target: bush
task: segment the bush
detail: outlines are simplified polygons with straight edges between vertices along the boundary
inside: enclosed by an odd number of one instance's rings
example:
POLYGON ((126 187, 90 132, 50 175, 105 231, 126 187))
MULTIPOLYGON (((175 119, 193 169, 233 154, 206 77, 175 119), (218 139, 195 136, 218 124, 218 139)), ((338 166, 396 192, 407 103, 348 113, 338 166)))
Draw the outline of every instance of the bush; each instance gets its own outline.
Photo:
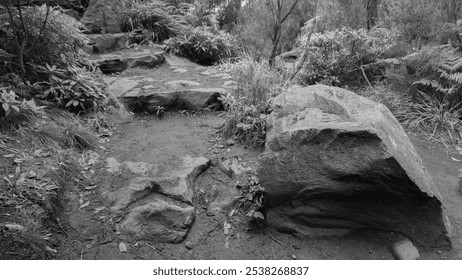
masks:
MULTIPOLYGON (((417 129, 429 134, 433 137, 446 143, 454 144, 460 136, 457 132, 461 129, 460 122, 462 115, 462 54, 459 50, 448 45, 443 46, 425 47, 420 51, 407 56, 402 59, 391 59, 393 66, 388 68, 386 81, 392 90, 401 92, 397 102, 393 102, 392 106, 387 105, 402 124, 411 129, 417 129)), ((388 99, 394 95, 389 93, 388 99)))
POLYGON ((200 64, 207 65, 212 65, 224 59, 228 58, 235 57, 237 53, 234 37, 222 31, 213 31, 210 27, 202 26, 187 30, 184 35, 179 36, 172 38, 167 41, 167 51, 180 55, 200 64))
POLYGON ((313 34, 310 43, 312 46, 309 50, 307 63, 303 67, 300 75, 302 83, 307 84, 314 84, 320 82, 327 84, 338 86, 360 86, 381 77, 383 69, 379 67, 371 67, 363 68, 362 66, 375 62, 380 54, 396 42, 390 32, 384 29, 380 32, 376 32, 371 35, 364 29, 354 30, 350 28, 337 29, 337 30, 313 34))
POLYGON ((413 44, 418 50, 422 44, 422 43, 430 41, 438 36, 445 21, 446 12, 443 6, 445 1, 423 0, 390 0, 386 1, 382 1, 379 10, 381 21, 381 25, 397 30, 400 36, 400 38, 409 44, 413 44))
POLYGON ((47 64, 54 65, 60 64, 64 62, 72 62, 77 61, 83 57, 82 53, 78 51, 78 47, 83 46, 87 40, 80 30, 83 26, 75 19, 61 12, 60 8, 52 8, 45 5, 40 6, 22 7, 21 10, 22 20, 16 7, 9 7, 12 14, 12 18, 8 17, 6 12, 0 14, 0 34, 5 35, 0 37, 0 48, 10 55, 10 57, 5 64, 0 65, 0 75, 4 75, 11 72, 18 73, 22 71, 19 64, 23 64, 25 68, 25 77, 30 78, 35 75, 33 65, 43 65, 47 64), (23 48, 17 46, 16 39, 18 39, 20 45, 24 44, 23 48), (18 61, 20 55, 23 55, 23 61, 18 61))
POLYGON ((0 33, 6 35, 0 37, 0 46, 2 57, 6 57, 5 62, 0 65, 0 76, 4 76, 3 83, 11 88, 17 88, 22 89, 17 91, 18 97, 30 100, 31 98, 40 99, 47 105, 67 108, 74 112, 87 111, 96 109, 104 97, 100 86, 96 81, 92 73, 93 69, 87 59, 87 55, 82 52, 79 47, 83 45, 87 39, 79 29, 84 27, 73 18, 62 13, 60 8, 53 8, 44 5, 40 6, 23 7, 19 9, 13 6, 8 6, 9 12, 0 13, 0 33), (19 79, 12 79, 4 78, 9 76, 13 77, 16 74, 21 75, 19 79))
POLYGON ((225 138, 234 138, 238 141, 254 147, 260 148, 264 146, 266 134, 266 114, 269 114, 271 100, 282 91, 282 84, 285 79, 280 73, 270 69, 266 63, 262 62, 257 62, 251 58, 247 57, 234 64, 222 66, 228 70, 237 83, 237 87, 223 99, 226 109, 224 115, 225 119, 220 130, 225 138))
POLYGON ((181 15, 174 14, 176 8, 162 1, 150 0, 152 1, 133 1, 127 4, 127 8, 123 12, 124 18, 122 26, 122 31, 127 32, 139 29, 144 29, 150 31, 150 39, 155 42, 161 42, 167 39, 175 36, 181 33, 183 27, 186 23, 181 15))

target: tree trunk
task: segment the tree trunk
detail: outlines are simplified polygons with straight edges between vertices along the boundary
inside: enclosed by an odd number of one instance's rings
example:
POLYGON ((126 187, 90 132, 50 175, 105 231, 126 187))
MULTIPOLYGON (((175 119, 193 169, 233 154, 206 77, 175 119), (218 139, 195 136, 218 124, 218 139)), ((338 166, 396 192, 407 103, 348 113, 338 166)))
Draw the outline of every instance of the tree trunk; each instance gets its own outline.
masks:
POLYGON ((378 7, 380 3, 380 0, 366 0, 366 15, 367 17, 366 22, 366 26, 368 30, 369 30, 374 27, 377 23, 378 11, 378 7))

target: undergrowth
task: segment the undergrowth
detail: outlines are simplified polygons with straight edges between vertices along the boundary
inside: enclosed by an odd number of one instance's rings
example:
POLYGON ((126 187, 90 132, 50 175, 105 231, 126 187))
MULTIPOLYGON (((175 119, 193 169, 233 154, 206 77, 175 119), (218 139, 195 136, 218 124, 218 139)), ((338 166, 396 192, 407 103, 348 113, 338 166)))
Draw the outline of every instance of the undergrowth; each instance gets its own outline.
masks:
POLYGON ((166 50, 189 59, 203 65, 213 65, 225 59, 235 57, 237 54, 236 44, 233 36, 222 31, 217 31, 210 27, 205 26, 201 26, 186 30, 182 35, 170 39, 166 42, 167 46, 166 50))
POLYGON ((16 127, 4 122, 0 129, 0 151, 3 156, 0 160, 3 172, 0 176, 0 239, 5 238, 0 244, 2 248, 2 258, 13 259, 50 259, 56 257, 57 248, 62 240, 68 233, 64 211, 64 196, 65 192, 84 182, 85 178, 81 173, 82 169, 78 161, 81 152, 87 150, 96 148, 95 134, 73 115, 63 110, 55 109, 41 108, 40 113, 32 112, 28 115, 28 119, 22 122, 16 122, 16 127))
POLYGON ((266 134, 266 115, 271 111, 271 102, 274 97, 281 93, 283 89, 282 85, 285 80, 283 75, 276 71, 270 68, 266 62, 258 62, 249 57, 246 57, 233 64, 230 63, 219 66, 222 69, 229 72, 237 83, 236 88, 231 91, 222 101, 225 106, 225 111, 223 115, 225 118, 219 131, 227 138, 233 138, 238 141, 253 147, 260 148, 264 146, 266 134))

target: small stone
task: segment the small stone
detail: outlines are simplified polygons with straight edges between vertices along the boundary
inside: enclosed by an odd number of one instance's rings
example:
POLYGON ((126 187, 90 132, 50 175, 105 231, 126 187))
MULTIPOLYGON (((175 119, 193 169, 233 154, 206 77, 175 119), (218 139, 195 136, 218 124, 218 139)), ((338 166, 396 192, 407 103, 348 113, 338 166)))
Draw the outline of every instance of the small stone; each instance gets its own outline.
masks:
POLYGON ((294 261, 295 260, 297 259, 296 255, 291 255, 291 257, 294 261))
POLYGON ((396 260, 416 260, 420 258, 420 255, 417 249, 409 239, 405 239, 395 243, 392 247, 392 253, 396 260))
POLYGON ((192 250, 195 246, 197 244, 193 243, 195 242, 189 241, 185 243, 185 247, 190 250, 192 250))
POLYGON ((297 244, 293 244, 292 247, 297 250, 300 250, 302 248, 297 244))
POLYGON ((127 252, 127 245, 126 247, 125 243, 121 242, 118 247, 120 252, 123 253, 127 252))
POLYGON ((374 252, 371 250, 370 249, 369 254, 372 254, 374 252))

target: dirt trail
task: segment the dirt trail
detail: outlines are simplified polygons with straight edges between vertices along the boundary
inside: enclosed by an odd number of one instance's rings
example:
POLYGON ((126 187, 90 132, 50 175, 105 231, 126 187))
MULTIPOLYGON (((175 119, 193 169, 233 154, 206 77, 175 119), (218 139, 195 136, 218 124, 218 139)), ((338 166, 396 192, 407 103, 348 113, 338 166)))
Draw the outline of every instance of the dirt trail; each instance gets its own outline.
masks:
MULTIPOLYGON (((102 145, 105 150, 98 151, 100 160, 85 171, 93 177, 93 181, 97 187, 89 190, 72 190, 68 194, 69 237, 59 252, 59 258, 64 259, 322 259, 393 259, 389 247, 396 238, 393 234, 371 230, 345 232, 339 231, 337 235, 323 236, 323 232, 311 237, 301 237, 282 233, 269 229, 250 227, 245 222, 235 224, 234 235, 226 235, 224 227, 227 212, 213 213, 207 212, 205 203, 210 197, 211 190, 214 186, 232 184, 230 180, 218 167, 218 159, 222 157, 237 157, 251 167, 255 166, 260 152, 241 145, 226 145, 225 141, 214 134, 214 127, 222 120, 217 113, 194 113, 181 112, 167 112, 163 120, 153 116, 137 116, 133 122, 120 125, 109 140, 102 145), (111 214, 105 206, 102 194, 104 185, 118 182, 105 173, 105 159, 111 157, 121 161, 143 162, 162 166, 186 155, 194 157, 203 156, 211 160, 213 165, 197 178, 194 187, 197 199, 196 210, 196 219, 186 239, 178 244, 159 243, 147 241, 130 242, 122 239, 116 225, 121 218, 111 214), (128 250, 122 253, 118 245, 123 241, 128 250), (89 205, 82 208, 82 201, 90 201, 89 205)), ((454 249, 450 251, 442 251, 419 248, 422 259, 462 259, 462 195, 457 192, 457 174, 461 164, 450 157, 462 159, 461 155, 449 155, 438 145, 430 142, 420 136, 410 136, 412 141, 434 179, 443 197, 453 228, 454 249)), ((205 69, 179 61, 176 65, 150 70, 132 69, 119 75, 125 77, 129 75, 143 75, 157 79, 161 82, 168 80, 195 80, 206 86, 220 86, 223 82, 220 77, 211 77, 197 74, 205 69), (173 72, 179 68, 189 70, 183 73, 173 72)))

